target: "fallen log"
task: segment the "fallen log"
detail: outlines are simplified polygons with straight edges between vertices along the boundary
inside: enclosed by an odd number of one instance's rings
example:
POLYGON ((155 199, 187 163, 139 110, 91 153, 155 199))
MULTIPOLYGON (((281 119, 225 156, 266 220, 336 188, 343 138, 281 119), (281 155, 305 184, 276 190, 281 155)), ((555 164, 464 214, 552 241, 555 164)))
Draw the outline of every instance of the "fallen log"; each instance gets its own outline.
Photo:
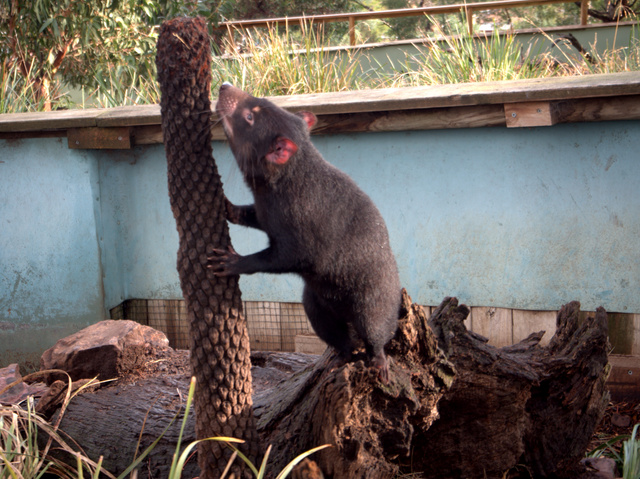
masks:
MULTIPOLYGON (((539 346, 543 332, 535 333, 516 345, 498 349, 488 344, 486 339, 466 329, 463 322, 470 310, 453 298, 446 298, 428 320, 423 309, 404 294, 399 331, 387 348, 390 363, 390 381, 385 386, 362 360, 340 365, 330 350, 309 366, 296 371, 296 361, 290 361, 291 376, 270 388, 254 391, 254 409, 263 445, 272 444, 269 471, 279 471, 298 454, 321 444, 334 445, 312 456, 328 478, 387 478, 411 472, 425 478, 502 478, 511 468, 522 467, 534 477, 580 477, 580 460, 609 400, 604 386, 609 370, 606 312, 600 307, 595 317, 580 321, 579 303, 573 302, 562 307, 557 318, 557 331, 547 347, 539 346)), ((141 448, 157 437, 174 414, 181 395, 175 390, 186 387, 187 377, 179 385, 169 376, 113 386, 75 398, 69 406, 60 427, 82 445, 91 444, 92 455, 109 450, 124 452, 125 444, 137 444, 143 417, 147 419, 141 448), (100 415, 101 444, 94 447, 96 428, 86 429, 88 418, 94 421, 100 415), (145 413, 153 403, 152 415, 145 413)), ((140 477, 161 477, 165 460, 152 454, 140 477)), ((170 433, 160 453, 166 457, 175 437, 170 433)), ((110 454, 110 462, 119 454, 110 454)), ((279 380, 282 373, 271 376, 279 380)))

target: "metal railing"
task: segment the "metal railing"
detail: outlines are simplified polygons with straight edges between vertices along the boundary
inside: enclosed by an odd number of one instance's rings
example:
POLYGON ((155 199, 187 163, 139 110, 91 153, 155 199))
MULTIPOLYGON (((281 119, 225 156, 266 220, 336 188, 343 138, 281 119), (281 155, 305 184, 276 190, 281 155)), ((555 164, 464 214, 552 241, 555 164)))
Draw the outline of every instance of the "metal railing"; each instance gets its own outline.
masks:
MULTIPOLYGON (((471 3, 414 8, 377 11, 370 11, 304 16, 300 16, 230 21, 220 23, 217 29, 227 29, 232 39, 234 29, 242 29, 254 27, 267 27, 277 25, 287 25, 315 23, 323 23, 349 21, 349 33, 350 45, 356 45, 355 27, 356 21, 404 17, 463 13, 466 17, 469 34, 473 34, 473 13, 479 11, 506 9, 564 3, 579 3, 574 0, 496 0, 478 3, 471 3)), ((580 25, 587 25, 589 0, 580 0, 580 25)))

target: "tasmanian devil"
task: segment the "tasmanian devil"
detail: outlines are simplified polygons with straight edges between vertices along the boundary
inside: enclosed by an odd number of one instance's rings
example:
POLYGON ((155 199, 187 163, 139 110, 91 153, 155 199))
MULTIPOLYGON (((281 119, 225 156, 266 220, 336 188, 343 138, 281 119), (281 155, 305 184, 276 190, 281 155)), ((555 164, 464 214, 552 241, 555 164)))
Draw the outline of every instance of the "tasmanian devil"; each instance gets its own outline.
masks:
POLYGON ((263 230, 268 236, 269 248, 243 257, 232 250, 214 250, 214 255, 209 258, 209 267, 220 276, 261 272, 276 273, 296 273, 304 279, 303 304, 312 326, 320 338, 337 350, 346 361, 352 359, 354 350, 363 345, 370 365, 377 368, 383 381, 388 381, 388 366, 383 348, 396 331, 401 299, 401 291, 396 262, 390 247, 387 229, 379 212, 369 197, 345 174, 323 159, 310 140, 309 130, 316 124, 316 116, 309 112, 291 113, 262 98, 256 98, 225 82, 220 88, 216 109, 239 167, 254 197, 254 205, 238 206, 226 201, 226 211, 229 222, 263 230))

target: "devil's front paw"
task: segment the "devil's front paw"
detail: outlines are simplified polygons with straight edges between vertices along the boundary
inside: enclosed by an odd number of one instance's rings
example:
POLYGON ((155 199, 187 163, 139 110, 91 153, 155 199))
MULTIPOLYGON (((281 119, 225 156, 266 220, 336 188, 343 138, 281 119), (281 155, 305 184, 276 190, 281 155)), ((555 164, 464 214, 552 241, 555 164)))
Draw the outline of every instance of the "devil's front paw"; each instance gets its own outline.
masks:
POLYGON ((208 263, 207 267, 213 271, 214 275, 219 276, 225 276, 236 275, 240 273, 238 269, 238 262, 241 257, 230 245, 227 250, 217 249, 213 249, 213 255, 208 257, 208 263))

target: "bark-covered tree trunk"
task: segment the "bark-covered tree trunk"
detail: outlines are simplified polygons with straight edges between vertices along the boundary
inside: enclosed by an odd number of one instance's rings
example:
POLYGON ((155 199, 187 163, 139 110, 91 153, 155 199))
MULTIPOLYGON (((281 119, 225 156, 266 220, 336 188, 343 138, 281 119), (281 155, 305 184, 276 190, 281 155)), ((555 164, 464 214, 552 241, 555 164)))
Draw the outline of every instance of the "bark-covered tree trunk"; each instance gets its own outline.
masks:
MULTIPOLYGON (((212 154, 210 124, 211 46, 204 19, 178 18, 162 24, 157 46, 158 79, 161 87, 162 127, 167 158, 170 202, 179 233, 178 270, 182 289, 186 302, 190 327, 190 344, 192 369, 197 381, 195 398, 196 434, 198 438, 222 435, 246 440, 244 453, 255 460, 258 454, 258 440, 252 408, 249 340, 242 308, 238 277, 216 277, 207 270, 207 258, 213 248, 227 249, 230 242, 224 210, 224 196, 221 181, 212 154)), ((198 454, 202 479, 218 478, 226 465, 229 451, 217 442, 207 441, 199 444, 198 454)))

